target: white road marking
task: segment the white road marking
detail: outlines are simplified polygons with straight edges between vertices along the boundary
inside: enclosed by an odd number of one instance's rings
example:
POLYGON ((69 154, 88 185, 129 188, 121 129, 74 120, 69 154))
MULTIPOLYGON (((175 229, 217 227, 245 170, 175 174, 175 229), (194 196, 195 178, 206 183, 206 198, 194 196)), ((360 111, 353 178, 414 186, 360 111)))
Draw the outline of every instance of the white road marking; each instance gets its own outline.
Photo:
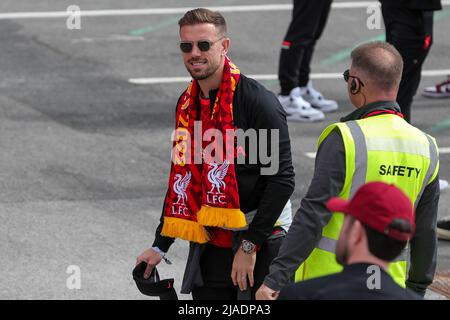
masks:
POLYGON ((439 153, 442 154, 450 154, 450 147, 441 147, 443 148, 439 148, 439 153))
MULTIPOLYGON (((154 8, 132 9, 100 10, 80 10, 81 17, 108 16, 125 16, 146 15, 183 14, 189 10, 194 9, 194 7, 178 7, 176 8, 154 8)), ((206 7, 212 10, 223 12, 245 12, 278 11, 287 11, 292 10, 293 6, 292 4, 267 4, 265 5, 247 5, 225 6, 216 6, 206 7)), ((69 17, 70 13, 63 11, 49 11, 45 12, 20 12, 0 13, 0 19, 26 19, 49 18, 65 18, 69 17)), ((348 2, 339 2, 331 4, 333 9, 347 9, 366 8, 370 6, 379 5, 379 1, 350 1, 348 2)), ((443 0, 441 5, 450 5, 450 0, 443 0)))
POLYGON ((113 35, 108 37, 92 38, 84 38, 74 39, 70 41, 73 43, 86 43, 105 42, 126 41, 144 41, 145 39, 144 37, 140 36, 117 35, 116 35, 113 35))
POLYGON ((163 77, 161 78, 130 78, 128 81, 133 84, 143 85, 150 84, 158 84, 171 83, 188 82, 193 78, 189 77, 163 77))
POLYGON ((450 70, 448 69, 446 70, 423 70, 422 72, 422 76, 441 76, 448 75, 450 70))
MULTIPOLYGON (((142 85, 154 84, 175 83, 184 82, 188 82, 192 79, 189 77, 153 77, 151 78, 131 78, 128 80, 130 83, 142 85)), ((310 75, 311 79, 338 79, 342 78, 342 73, 313 73, 310 75)), ((422 70, 422 76, 426 77, 441 76, 445 76, 450 74, 450 68, 445 70, 422 70)), ((247 76, 256 80, 277 80, 278 76, 275 74, 262 74, 258 75, 249 75, 247 76)))

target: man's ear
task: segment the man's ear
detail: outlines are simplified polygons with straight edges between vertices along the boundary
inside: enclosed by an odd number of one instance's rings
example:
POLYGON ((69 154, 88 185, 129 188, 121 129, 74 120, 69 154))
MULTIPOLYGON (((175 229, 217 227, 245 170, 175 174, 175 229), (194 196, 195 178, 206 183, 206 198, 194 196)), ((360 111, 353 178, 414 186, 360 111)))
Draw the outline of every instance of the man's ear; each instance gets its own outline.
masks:
POLYGON ((230 47, 231 42, 229 38, 227 37, 225 37, 222 41, 222 48, 223 46, 222 54, 223 56, 227 55, 227 53, 230 47))
POLYGON ((351 245, 356 245, 360 243, 364 239, 365 231, 364 227, 359 221, 355 219, 352 226, 351 225, 351 229, 349 233, 349 243, 353 244, 351 245))

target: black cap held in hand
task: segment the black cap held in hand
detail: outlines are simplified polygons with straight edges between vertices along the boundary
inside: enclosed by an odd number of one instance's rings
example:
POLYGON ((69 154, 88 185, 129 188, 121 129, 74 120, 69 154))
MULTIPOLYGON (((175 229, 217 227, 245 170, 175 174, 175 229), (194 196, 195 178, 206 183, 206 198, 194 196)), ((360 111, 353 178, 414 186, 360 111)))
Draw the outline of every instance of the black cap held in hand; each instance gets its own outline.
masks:
POLYGON ((147 263, 142 262, 135 267, 132 273, 133 277, 140 292, 145 295, 152 296, 159 296, 161 300, 178 300, 176 292, 173 286, 174 279, 169 279, 161 280, 155 266, 149 278, 147 279, 144 278, 144 273, 147 267, 147 263))

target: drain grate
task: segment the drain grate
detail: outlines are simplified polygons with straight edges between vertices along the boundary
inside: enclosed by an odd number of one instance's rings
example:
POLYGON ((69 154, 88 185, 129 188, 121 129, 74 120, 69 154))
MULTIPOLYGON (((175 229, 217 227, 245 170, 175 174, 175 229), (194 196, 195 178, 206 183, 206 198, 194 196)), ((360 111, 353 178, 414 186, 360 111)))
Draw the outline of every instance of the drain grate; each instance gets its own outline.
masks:
POLYGON ((448 298, 450 298, 450 271, 437 271, 435 275, 433 283, 429 286, 429 289, 433 290, 433 291, 442 295, 448 298))

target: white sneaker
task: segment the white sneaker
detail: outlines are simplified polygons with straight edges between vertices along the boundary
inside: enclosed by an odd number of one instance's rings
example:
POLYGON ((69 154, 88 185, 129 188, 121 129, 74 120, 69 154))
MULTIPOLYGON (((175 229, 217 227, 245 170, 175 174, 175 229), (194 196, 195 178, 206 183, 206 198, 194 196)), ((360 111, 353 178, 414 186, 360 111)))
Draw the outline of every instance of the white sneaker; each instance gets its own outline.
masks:
POLYGON ((446 240, 450 240, 450 217, 448 217, 437 221, 437 235, 439 239, 446 240))
POLYGON ((442 191, 448 188, 449 186, 449 182, 445 180, 441 179, 439 179, 440 192, 441 191, 442 191))
POLYGON ((300 87, 299 92, 303 99, 309 102, 311 106, 321 111, 326 113, 335 111, 338 109, 338 105, 336 101, 332 100, 325 99, 321 93, 312 87, 311 80, 306 87, 300 87))
POLYGON ((450 98, 450 75, 449 75, 447 80, 430 87, 425 88, 422 94, 426 97, 433 98, 450 98))
POLYGON ((299 88, 294 88, 291 92, 289 96, 278 96, 278 100, 283 107, 287 114, 287 120, 302 122, 311 122, 320 121, 325 118, 324 114, 319 110, 312 108, 310 104, 306 101, 298 94, 299 88))

